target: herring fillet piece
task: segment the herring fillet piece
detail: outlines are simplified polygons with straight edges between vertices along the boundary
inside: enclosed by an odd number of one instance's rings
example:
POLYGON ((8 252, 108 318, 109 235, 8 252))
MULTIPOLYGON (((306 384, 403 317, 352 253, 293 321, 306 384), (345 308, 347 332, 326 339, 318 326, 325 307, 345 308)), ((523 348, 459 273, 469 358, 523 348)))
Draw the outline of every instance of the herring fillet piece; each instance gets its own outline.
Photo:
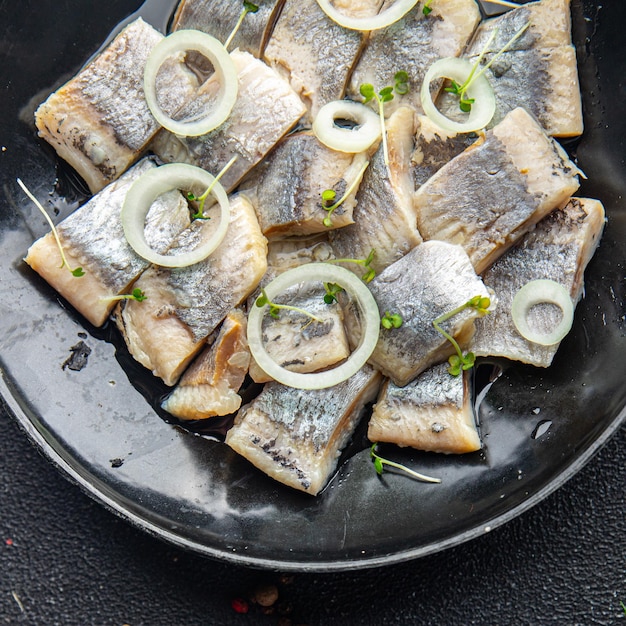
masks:
MULTIPOLYGON (((229 117, 222 125, 207 134, 197 137, 183 137, 175 135, 164 129, 156 135, 151 145, 155 153, 165 162, 183 162, 200 167, 216 175, 220 172, 233 156, 237 156, 235 163, 225 172, 220 181, 227 191, 232 191, 245 174, 264 158, 277 141, 297 123, 305 111, 304 105, 286 81, 262 61, 245 52, 234 50, 231 55, 237 69, 239 88, 238 97, 229 117)), ((218 86, 217 79, 208 79, 199 91, 199 97, 180 110, 178 116, 183 119, 193 113, 199 102, 210 107, 211 98, 215 97, 218 86)))
POLYGON ((400 106, 408 106, 421 113, 420 91, 424 76, 430 65, 442 57, 456 57, 461 53, 472 36, 480 18, 480 11, 475 0, 438 0, 432 3, 432 11, 427 17, 423 13, 423 3, 419 2, 406 16, 389 26, 370 33, 364 50, 351 76, 348 93, 351 98, 361 100, 359 89, 362 84, 368 83, 373 85, 376 92, 389 85, 394 85, 394 74, 400 70, 406 71, 409 78, 409 89, 406 95, 395 95, 393 100, 385 104, 385 111, 390 113, 400 106))
POLYGON ((463 454, 481 449, 481 442, 473 413, 468 371, 458 376, 452 376, 448 371, 448 363, 442 363, 429 368, 404 387, 399 387, 389 380, 385 381, 373 410, 368 427, 368 440, 375 442, 387 442, 402 446, 409 446, 420 450, 451 454, 463 454))
POLYGON ((268 383, 258 397, 249 404, 241 408, 232 427, 226 435, 226 444, 272 478, 286 485, 313 495, 318 494, 326 484, 335 468, 341 451, 348 441, 360 419, 366 404, 374 400, 378 391, 381 375, 374 369, 367 365, 345 381, 329 388, 318 390, 304 390, 288 387, 275 382, 268 383))
MULTIPOLYGON (((142 302, 130 301, 122 302, 115 312, 116 322, 133 357, 169 385, 174 385, 186 367, 203 346, 208 335, 213 332, 225 316, 254 290, 267 268, 267 243, 261 232, 252 206, 242 194, 230 198, 231 214, 230 223, 225 238, 215 251, 205 260, 185 268, 167 268, 152 266, 145 271, 135 284, 148 298, 142 302)), ((178 248, 184 251, 196 245, 198 237, 212 230, 219 219, 197 220, 178 238, 178 248)))
MULTIPOLYGON (((321 107, 331 101, 341 99, 344 94, 350 72, 362 49, 364 35, 357 31, 345 29, 327 17, 315 0, 286 0, 283 10, 276 24, 265 51, 265 60, 280 73, 288 77, 293 88, 305 102, 309 111, 310 120, 314 118, 321 107)), ((363 2, 354 2, 345 7, 350 12, 360 8, 363 2)), ((364 4, 372 6, 374 14, 381 3, 377 0, 373 0, 364 4)))
POLYGON ((250 364, 250 355, 247 339, 247 318, 240 309, 234 309, 226 317, 214 342, 203 350, 186 371, 176 387, 160 406, 170 413, 181 420, 194 420, 226 415, 233 413, 241 407, 242 399, 238 392, 242 385, 250 364))
MULTIPOLYGON (((411 172, 410 161, 413 148, 414 126, 414 111, 408 107, 402 107, 395 112, 386 123, 389 158, 389 168, 385 164, 382 143, 373 156, 360 184, 353 213, 354 224, 329 232, 329 240, 337 258, 365 259, 374 248, 375 256, 372 266, 376 271, 380 271, 400 258, 423 240, 416 225, 416 215, 413 201, 414 189, 411 172)), ((349 269, 362 274, 364 269, 350 264, 349 269)))
MULTIPOLYGON (((386 312, 401 315, 403 322, 401 327, 388 330, 381 329, 380 338, 368 362, 399 386, 405 385, 430 366, 444 360, 454 353, 454 347, 434 327, 432 323, 436 318, 460 306, 475 296, 489 297, 489 293, 480 278, 476 274, 464 250, 459 246, 439 241, 429 241, 421 244, 377 275, 368 285, 377 303, 381 316, 386 312)), ((479 314, 471 309, 466 309, 440 325, 446 332, 454 337, 461 346, 467 345, 474 331, 474 318, 479 314)), ((356 345, 360 330, 357 314, 353 306, 348 305, 345 310, 347 330, 351 345, 356 345)))
MULTIPOLYGON (((327 214, 322 205, 322 193, 329 188, 336 192, 336 201, 341 198, 356 178, 361 167, 366 161, 365 153, 354 155, 334 150, 321 143, 312 132, 305 131, 292 134, 283 139, 260 165, 255 168, 241 188, 251 196, 264 235, 269 238, 309 235, 330 230, 322 223, 327 214)), ((352 217, 358 185, 332 214, 332 228, 338 228, 353 223, 352 217)))
POLYGON ((41 137, 53 146, 61 158, 67 161, 85 180, 93 194, 124 172, 146 147, 159 127, 149 110, 145 100, 143 88, 143 72, 146 61, 153 47, 164 37, 139 17, 124 29, 101 53, 72 79, 52 94, 36 111, 35 123, 41 137))
MULTIPOLYGON (((120 213, 127 191, 136 179, 156 165, 151 159, 147 158, 140 161, 115 181, 111 183, 56 226, 67 260, 71 267, 82 267, 86 274, 75 278, 62 263, 58 246, 51 232, 33 243, 24 260, 95 326, 102 326, 116 303, 110 298, 127 292, 134 281, 150 264, 137 255, 127 242, 120 219, 120 213)), ((152 248, 165 255, 175 237, 190 224, 188 205, 182 194, 174 190, 159 197, 148 212, 145 231, 146 239, 152 248)))
POLYGON ((484 137, 440 169, 415 192, 414 199, 418 228, 424 240, 436 239, 462 245, 468 254, 477 272, 481 273, 549 212, 565 203, 578 188, 578 169, 559 145, 547 136, 535 120, 524 109, 518 108, 508 114, 502 122, 485 133, 484 137))
MULTIPOLYGON (((549 367, 560 344, 544 346, 527 341, 517 332, 510 314, 512 300, 518 290, 529 281, 539 279, 552 279, 568 289, 574 306, 582 295, 584 270, 595 251, 600 239, 604 224, 604 208, 598 200, 583 198, 573 198, 563 209, 556 210, 545 218, 513 248, 500 258, 483 276, 485 284, 495 290, 498 298, 498 306, 495 311, 476 322, 476 333, 469 348, 478 356, 500 356, 541 367, 549 367)), ((560 321, 560 314, 550 305, 531 308, 531 321, 541 329, 547 331, 560 321)))
MULTIPOLYGON (((182 0, 176 9, 171 30, 190 29, 197 30, 208 33, 224 44, 237 24, 243 9, 243 3, 230 0, 182 0)), ((230 50, 237 48, 260 58, 285 0, 261 0, 255 3, 259 9, 255 12, 248 12, 229 46, 230 50)))

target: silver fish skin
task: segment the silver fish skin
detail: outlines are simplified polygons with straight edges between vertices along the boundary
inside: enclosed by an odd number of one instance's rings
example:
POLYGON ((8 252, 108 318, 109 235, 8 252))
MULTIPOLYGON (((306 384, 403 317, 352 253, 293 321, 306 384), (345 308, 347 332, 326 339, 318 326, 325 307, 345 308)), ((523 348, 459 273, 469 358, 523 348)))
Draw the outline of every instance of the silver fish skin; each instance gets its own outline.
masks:
POLYGON ((379 373, 369 366, 364 366, 361 370, 345 381, 327 389, 315 390, 304 390, 287 387, 275 382, 268 383, 258 397, 249 404, 241 408, 232 427, 225 436, 227 444, 270 477, 286 485, 313 495, 318 494, 327 483, 336 467, 341 450, 347 443, 362 415, 365 405, 376 398, 381 378, 379 373))
MULTIPOLYGON (((430 65, 440 58, 459 56, 472 36, 480 20, 480 12, 476 0, 439 0, 431 5, 432 11, 427 17, 422 13, 423 3, 418 3, 406 16, 390 26, 371 32, 364 50, 351 76, 348 94, 353 99, 361 100, 360 85, 367 83, 372 84, 376 92, 385 87, 394 85, 394 76, 397 71, 406 71, 409 79, 409 89, 406 95, 395 94, 393 101, 385 103, 386 114, 393 112, 398 106, 408 106, 421 113, 420 91, 424 76, 430 65)), ((440 87, 433 84, 433 91, 440 87)))
MULTIPOLYGON (((197 30, 210 34, 224 44, 236 26, 243 9, 243 3, 230 0, 182 0, 179 4, 173 19, 172 30, 189 29, 197 30)), ((255 3, 259 9, 255 12, 248 12, 242 22, 229 47, 233 49, 238 48, 260 58, 285 0, 261 0, 255 3)))
POLYGON ((404 387, 399 387, 390 381, 386 381, 374 406, 368 427, 368 439, 375 442, 389 442, 403 447, 407 446, 426 451, 450 454, 463 454, 481 449, 481 442, 472 407, 468 371, 456 377, 449 374, 447 363, 432 366, 404 387))
MULTIPOLYGON (((271 238, 308 235, 329 231, 322 221, 328 214, 322 204, 322 193, 329 188, 336 192, 336 200, 341 199, 356 179, 362 166, 367 161, 364 152, 355 155, 330 149, 320 142, 312 132, 305 131, 289 135, 276 146, 265 160, 255 168, 242 187, 252 198, 264 236, 271 238)), ((332 214, 332 228, 340 228, 354 222, 352 216, 358 185, 332 214)))
MULTIPOLYGON (((356 199, 357 203, 353 211, 354 224, 329 232, 329 239, 337 258, 365 259, 374 248, 375 256, 372 266, 376 271, 380 271, 399 259, 415 246, 423 241, 416 225, 416 214, 413 202, 414 189, 410 164, 414 135, 414 111, 406 106, 396 111, 386 123, 389 158, 389 167, 385 164, 382 143, 372 158, 360 184, 356 199)), ((346 266, 358 273, 365 272, 351 264, 346 266)))
MULTIPOLYGON (((583 131, 582 107, 575 49, 571 41, 569 0, 542 0, 511 11, 501 16, 484 21, 479 27, 474 40, 463 55, 472 64, 479 62, 479 56, 489 41, 489 37, 497 30, 495 37, 481 61, 482 66, 493 63, 484 74, 494 90, 496 101, 496 111, 488 127, 498 124, 507 113, 520 105, 533 114, 549 135, 559 137, 579 136, 583 131), (527 23, 531 25, 510 49, 494 60, 496 54, 519 29, 527 23)), ((458 110, 458 100, 454 101, 450 95, 443 94, 439 106, 445 111, 458 110)))
POLYGON ((215 341, 204 349, 185 372, 175 389, 162 403, 162 408, 179 419, 186 420, 206 419, 211 417, 228 415, 237 411, 241 407, 242 399, 238 392, 242 385, 250 364, 250 353, 247 340, 247 318, 240 309, 235 309, 226 316, 215 341))
MULTIPOLYGON (((143 291, 147 299, 141 302, 131 301, 122 302, 115 312, 116 322, 133 357, 169 385, 175 384, 184 370, 203 346, 207 338, 217 327, 228 313, 242 302, 255 288, 267 269, 267 243, 261 232, 252 205, 242 194, 230 198, 231 218, 225 238, 214 252, 205 260, 190 266, 181 268, 168 268, 152 266, 134 284, 143 291)), ((171 250, 189 250, 197 245, 197 241, 213 229, 220 219, 194 221, 189 229, 182 233, 171 250)))
MULTIPOLYGON (((579 301, 583 290, 583 277, 585 268, 595 251, 603 231, 605 213, 602 204, 595 199, 574 198, 562 209, 556 210, 545 218, 513 248, 484 273, 484 283, 496 292, 499 304, 495 311, 476 322, 476 333, 472 341, 471 350, 478 356, 499 356, 541 367, 549 367, 560 345, 544 346, 526 340, 516 331, 510 312, 513 299, 518 290, 529 281, 540 279, 555 280, 569 291, 574 306, 579 301)), ((560 314, 551 305, 543 306, 539 305, 530 310, 533 316, 530 321, 541 331, 549 332, 560 319, 560 314)))
POLYGON ((546 215, 554 209, 565 204, 578 188, 578 169, 559 145, 547 136, 536 120, 523 109, 518 108, 508 114, 500 124, 485 133, 484 137, 440 169, 415 192, 414 200, 419 231, 425 240, 438 239, 462 245, 468 254, 477 272, 481 273, 546 215))
POLYGON ((114 180, 134 162, 146 147, 159 128, 146 103, 143 88, 143 73, 146 61, 153 47, 164 37, 140 18, 126 27, 105 49, 76 76, 50 96, 36 111, 35 122, 40 136, 53 146, 61 158, 67 161, 86 181, 91 191, 95 193, 114 180))
MULTIPOLYGON (((24 261, 35 270, 95 326, 102 326, 116 303, 112 298, 128 291, 137 277, 149 266, 148 262, 137 255, 127 242, 120 219, 120 214, 128 189, 142 174, 156 166, 153 160, 146 158, 139 162, 57 225, 57 231, 70 267, 83 267, 85 275, 78 278, 73 276, 63 264, 53 233, 49 233, 32 244, 24 261)), ((187 202, 180 192, 174 190, 159 197, 149 211, 146 222, 145 237, 150 246, 161 254, 166 254, 175 237, 191 224, 187 202)))
MULTIPOLYGON (((397 385, 404 386, 430 366, 442 361, 455 352, 452 344, 433 327, 433 320, 457 308, 476 296, 489 297, 489 293, 482 281, 476 274, 465 252, 460 246, 433 240, 419 245, 375 277, 369 287, 377 303, 381 317, 387 312, 401 315, 403 322, 401 327, 388 330, 382 328, 378 342, 369 362, 397 385)), ((466 309, 440 325, 446 332, 454 337, 461 346, 467 345, 474 331, 474 320, 478 314, 474 309, 466 309)), ((357 312, 351 304, 345 307, 346 327, 351 345, 357 345, 360 329, 357 312)))
MULTIPOLYGON (((263 323, 263 338, 266 350, 272 359, 291 371, 306 373, 322 370, 339 363, 349 357, 350 351, 343 323, 344 318, 342 310, 338 303, 326 304, 324 300, 325 290, 321 284, 300 284, 286 290, 275 299, 275 303, 297 307, 322 321, 313 320, 309 315, 295 311, 283 310, 276 319, 266 314, 263 323)), ((250 369, 250 375, 255 382, 266 382, 273 380, 256 363, 253 357, 250 369)))
MULTIPOLYGON (((303 103, 285 80, 263 62, 248 53, 236 50, 230 53, 238 72, 239 91, 235 106, 226 122, 208 134, 197 137, 181 137, 164 130, 158 133, 150 146, 164 162, 182 162, 198 166, 216 175, 220 172, 233 156, 237 156, 235 163, 225 172, 220 181, 227 191, 232 191, 242 178, 258 163, 263 159, 280 138, 294 126, 305 112, 303 103)), ((199 91, 201 97, 180 110, 178 117, 185 119, 192 115, 199 103, 209 106, 212 98, 216 96, 219 86, 216 79, 208 79, 199 91)))
MULTIPOLYGON (((265 51, 265 60, 274 68, 289 79, 292 86, 304 101, 309 111, 309 119, 312 120, 323 105, 343 97, 350 73, 362 49, 364 35, 357 31, 345 29, 327 17, 315 0, 286 0, 284 8, 271 36, 265 51)), ((380 5, 379 1, 369 3, 373 6, 380 5)), ((361 3, 354 3, 358 7, 361 3)))

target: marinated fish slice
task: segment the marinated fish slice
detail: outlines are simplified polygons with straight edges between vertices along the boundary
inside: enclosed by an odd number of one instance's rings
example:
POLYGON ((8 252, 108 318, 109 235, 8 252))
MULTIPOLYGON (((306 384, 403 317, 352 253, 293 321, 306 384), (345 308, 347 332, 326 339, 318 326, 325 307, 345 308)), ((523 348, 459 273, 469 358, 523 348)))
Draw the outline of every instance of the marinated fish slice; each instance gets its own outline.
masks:
POLYGON ((361 417, 365 405, 375 399, 381 378, 378 372, 367 365, 349 379, 330 388, 319 390, 303 390, 287 387, 275 382, 268 383, 258 397, 239 411, 234 426, 227 432, 226 443, 258 468, 277 481, 294 488, 314 495, 318 494, 328 481, 337 464, 340 452, 348 441, 361 417))
MULTIPOLYGON (((145 149, 159 127, 148 108, 143 92, 143 72, 146 61, 153 47, 164 37, 140 18, 126 27, 106 48, 75 77, 51 95, 36 111, 35 121, 40 136, 53 146, 61 158, 65 160, 84 178, 93 194, 97 192, 127 169, 145 149)), ((182 90, 177 97, 174 91, 169 100, 184 97, 182 90)), ((175 106, 182 104, 181 100, 171 104, 175 106)))
MULTIPOLYGON (((182 0, 178 6, 173 20, 172 31, 183 29, 193 29, 208 33, 224 44, 236 26, 243 9, 243 2, 235 2, 231 0, 182 0)), ((258 7, 257 12, 249 12, 245 17, 231 43, 229 49, 238 48, 260 58, 284 1, 285 0, 261 0, 255 3, 258 7)))
MULTIPOLYGON (((312 120, 322 106, 331 101, 341 99, 344 94, 350 72, 363 46, 363 33, 343 28, 327 17, 315 0, 286 0, 284 8, 271 36, 265 51, 265 59, 269 64, 282 74, 288 77, 293 88, 305 102, 309 111, 309 116, 312 120)), ((370 9, 374 15, 381 3, 377 0, 364 2, 344 3, 344 8, 352 14, 355 9, 361 13, 370 9)))
MULTIPOLYGON (((120 219, 120 212, 127 192, 133 182, 145 172, 156 165, 151 159, 144 159, 106 187, 57 226, 57 231, 70 267, 83 267, 86 275, 76 278, 63 266, 59 250, 53 234, 49 233, 35 242, 29 249, 25 261, 95 326, 102 326, 116 303, 112 298, 127 291, 139 274, 147 268, 149 263, 137 255, 127 242, 120 219)), ((161 254, 165 253, 176 236, 190 224, 188 204, 179 191, 172 191, 159 197, 148 213, 145 232, 148 243, 161 254)))
MULTIPOLYGON (((324 302, 325 291, 321 286, 309 285, 298 285, 287 290, 274 300, 279 304, 285 304, 297 307, 317 317, 320 321, 315 321, 305 314, 293 311, 281 310, 278 320, 266 315, 263 325, 263 334, 266 350, 270 357, 284 367, 295 372, 306 373, 322 370, 339 363, 349 357, 350 351, 343 323, 343 313, 341 308, 336 302, 329 305, 324 302)), ((272 380, 256 363, 253 357, 250 368, 250 375, 255 382, 267 382, 272 380)))
MULTIPOLYGON (((357 177, 367 157, 362 153, 354 155, 330 149, 320 142, 312 132, 300 132, 287 136, 253 172, 242 188, 252 197, 264 236, 271 238, 306 235, 328 231, 322 220, 328 215, 322 205, 322 193, 329 188, 336 192, 336 201, 341 198, 357 177)), ((332 214, 332 228, 338 228, 353 223, 352 215, 358 186, 332 214)))
MULTIPOLYGON (((305 111, 304 105, 286 81, 264 63, 248 53, 235 50, 230 54, 237 68, 239 85, 238 98, 228 120, 214 131, 199 137, 181 137, 164 130, 157 134, 152 144, 153 151, 165 162, 183 162, 198 166, 215 174, 221 171, 234 155, 238 159, 225 173, 220 181, 227 191, 231 191, 245 174, 265 156, 281 137, 287 133, 298 121, 305 111)), ((217 79, 208 79, 198 92, 209 100, 201 100, 204 107, 217 92, 217 79)), ((180 110, 179 117, 184 118, 198 105, 196 100, 180 110)))
POLYGON ((399 387, 390 381, 386 381, 374 406, 368 429, 368 438, 374 442, 388 442, 403 446, 409 446, 420 450, 444 453, 460 454, 476 451, 482 447, 472 408, 468 371, 458 376, 449 375, 447 363, 436 365, 428 369, 404 387, 399 387))
POLYGON ((417 115, 417 130, 415 135, 414 148, 411 158, 411 168, 413 180, 416 190, 423 184, 444 165, 478 140, 478 135, 474 133, 457 133, 445 131, 431 121, 427 116, 417 115))
MULTIPOLYGON (((539 279, 551 279, 565 286, 569 291, 574 305, 580 299, 583 287, 583 273, 599 242, 604 223, 604 208, 598 200, 579 198, 572 198, 564 208, 553 212, 545 218, 513 248, 484 273, 484 283, 496 291, 499 305, 495 311, 476 322, 476 332, 470 348, 477 356, 500 356, 541 367, 549 367, 560 344, 545 346, 527 341, 515 329, 510 312, 513 298, 518 290, 529 281, 539 279)), ((533 308, 538 326, 549 329, 559 322, 560 314, 549 305, 533 308)))
POLYGON ((235 309, 227 315, 221 327, 217 338, 213 344, 204 349, 183 375, 178 385, 162 404, 162 408, 181 420, 194 420, 231 414, 240 409, 242 398, 237 393, 241 387, 249 367, 250 357, 247 340, 247 319, 241 310, 235 309))
MULTIPOLYGON (((385 164, 382 143, 374 155, 359 187, 356 206, 353 211, 354 224, 332 231, 329 235, 331 244, 337 258, 366 259, 371 250, 375 249, 375 258, 372 266, 376 271, 380 271, 401 257, 423 240, 416 226, 416 215, 413 203, 414 188, 411 174, 410 161, 413 149, 414 127, 414 114, 412 109, 404 107, 397 110, 386 123, 389 158, 389 168, 385 164)), ((363 274, 364 270, 351 264, 350 269, 363 274)))
MULTIPOLYGON (((231 217, 226 236, 220 245, 205 261, 183 268, 166 268, 151 266, 139 279, 136 284, 148 297, 142 302, 124 301, 116 311, 116 322, 133 357, 169 385, 174 385, 186 367, 203 346, 207 337, 230 311, 241 303, 255 288, 266 270, 266 241, 261 232, 252 206, 243 195, 231 197, 231 217)), ((196 220, 178 239, 178 248, 184 251, 196 245, 198 237, 209 233, 217 220, 196 220)))
POLYGON ((558 144, 549 138, 534 119, 523 109, 517 108, 506 116, 501 123, 485 134, 485 139, 466 150, 440 169, 416 191, 414 196, 418 228, 424 239, 438 239, 462 245, 468 254, 477 272, 481 273, 550 211, 564 204, 578 188, 577 168, 558 144))
MULTIPOLYGON (((429 241, 421 244, 377 275, 369 285, 382 316, 386 312, 401 315, 403 322, 400 328, 382 329, 378 342, 369 362, 400 387, 405 385, 430 366, 444 360, 454 353, 454 347, 434 327, 432 323, 436 318, 457 308, 476 296, 489 297, 489 293, 480 278, 476 274, 465 252, 460 246, 438 241, 429 241)), ((474 331, 474 319, 478 314, 472 309, 466 309, 441 324, 442 328, 456 339, 460 345, 467 345, 474 331)), ((345 310, 347 330, 351 346, 357 343, 360 330, 357 315, 353 307, 347 306, 345 310)))
POLYGON ((409 90, 406 95, 395 95, 393 100, 385 104, 385 110, 390 113, 399 106, 409 106, 421 113, 420 89, 425 73, 433 62, 443 57, 456 57, 461 53, 472 36, 481 16, 477 3, 473 0, 438 0, 432 3, 432 12, 427 16, 423 14, 423 4, 419 3, 403 18, 386 28, 371 32, 364 50, 351 76, 348 93, 352 98, 360 100, 360 85, 367 83, 372 84, 377 92, 384 87, 394 85, 394 75, 400 70, 408 72, 409 90))

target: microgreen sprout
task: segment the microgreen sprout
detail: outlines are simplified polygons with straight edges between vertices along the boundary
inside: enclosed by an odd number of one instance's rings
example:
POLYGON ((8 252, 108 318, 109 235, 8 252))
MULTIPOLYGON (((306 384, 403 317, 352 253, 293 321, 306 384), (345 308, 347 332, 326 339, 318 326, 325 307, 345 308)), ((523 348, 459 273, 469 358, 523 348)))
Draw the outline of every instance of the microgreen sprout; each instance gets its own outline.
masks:
POLYGON ((478 67, 480 66, 484 57, 497 34, 499 29, 495 28, 476 60, 467 78, 462 84, 458 84, 456 81, 452 80, 449 87, 444 88, 444 91, 456 95, 459 99, 459 106, 460 110, 466 113, 470 112, 475 99, 467 97, 467 91, 474 81, 485 73, 491 66, 504 52, 508 50, 513 43, 523 34, 530 25, 528 21, 523 27, 519 29, 499 51, 477 72, 478 67))
POLYGON ((448 361, 449 365, 448 372, 454 376, 458 376, 461 372, 472 368, 475 362, 475 353, 469 352, 464 355, 458 343, 453 336, 448 333, 441 328, 440 324, 444 322, 466 309, 470 308, 475 310, 482 316, 488 313, 491 302, 489 297, 477 295, 458 307, 438 317, 433 321, 433 325, 437 331, 445 337, 455 348, 456 354, 449 357, 448 361))
POLYGON ((206 201, 214 186, 232 165, 238 159, 236 155, 231 158, 231 159, 217 175, 205 191, 200 196, 196 196, 191 192, 187 193, 186 198, 190 201, 198 201, 198 206, 197 211, 192 215, 192 219, 210 219, 210 217, 204 215, 204 206, 206 201))
POLYGON ((264 289, 261 289, 261 295, 256 299, 255 303, 257 307, 269 306, 269 315, 275 319, 279 318, 281 310, 287 310, 299 313, 309 317, 313 321, 323 323, 323 320, 304 309, 290 305, 280 304, 271 301, 264 289))
POLYGON ((20 178, 16 178, 17 182, 25 193, 45 218, 51 228, 54 237, 62 260, 61 267, 67 267, 73 276, 78 277, 84 276, 85 274, 84 270, 80 267, 72 268, 68 262, 56 227, 42 205, 29 190, 20 178))
POLYGON ((396 329, 401 327, 403 323, 403 319, 401 315, 396 313, 391 313, 387 310, 381 318, 381 325, 386 329, 396 329))
POLYGON ((329 305, 337 301, 337 294, 344 290, 340 285, 334 283, 324 282, 325 295, 324 296, 324 302, 329 305))
POLYGON ((378 443, 374 443, 370 448, 370 455, 374 464, 375 469, 378 475, 382 475, 385 470, 385 465, 399 470, 406 473, 416 479, 425 482, 436 483, 440 483, 441 479, 432 477, 418 473, 404 465, 387 459, 380 456, 377 452, 378 443))
POLYGON ((384 104, 394 99, 394 91, 400 95, 404 95, 409 92, 408 76, 407 72, 400 70, 394 76, 394 87, 388 86, 383 88, 377 94, 372 84, 367 83, 360 85, 360 95, 364 98, 363 102, 367 103, 374 100, 378 103, 378 110, 381 126, 381 132, 385 164, 389 168, 389 159, 386 134, 384 111, 384 104))
POLYGON ((376 274, 375 270, 371 267, 371 263, 372 263, 375 257, 375 249, 371 249, 370 253, 368 255, 365 259, 357 259, 347 258, 337 259, 333 259, 326 261, 329 263, 353 263, 361 265, 368 271, 362 276, 362 279, 366 284, 372 281, 376 274))
POLYGON ((227 49, 240 27, 243 21, 248 13, 256 13, 259 7, 255 4, 246 0, 244 0, 243 5, 243 9, 233 30, 229 36, 224 44, 224 48, 227 49))
POLYGON ((143 291, 139 288, 134 288, 132 292, 128 294, 122 294, 114 296, 101 298, 101 300, 111 301, 134 300, 138 302, 141 302, 147 299, 147 297, 143 291))
POLYGON ((432 11, 432 7, 430 6, 432 1, 433 0, 425 0, 422 10, 422 13, 426 16, 428 16, 432 11))
POLYGON ((365 161, 356 176, 341 198, 335 202, 336 196, 335 190, 331 189, 324 190, 321 195, 323 209, 328 212, 323 220, 323 224, 328 228, 332 227, 332 221, 331 217, 333 212, 345 201, 359 183, 365 171, 369 164, 369 161, 365 161))
POLYGON ((625 617, 626 615, 626 604, 622 601, 620 601, 621 606, 624 612, 625 617))

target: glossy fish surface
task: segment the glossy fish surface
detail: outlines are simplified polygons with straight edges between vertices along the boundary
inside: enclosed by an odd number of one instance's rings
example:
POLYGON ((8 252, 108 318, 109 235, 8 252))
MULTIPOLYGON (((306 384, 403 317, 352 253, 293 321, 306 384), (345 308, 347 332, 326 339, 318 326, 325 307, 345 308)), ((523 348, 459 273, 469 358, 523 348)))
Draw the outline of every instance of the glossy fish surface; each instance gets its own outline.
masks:
MULTIPOLYGON (((542 367, 549 367, 560 344, 544 346, 527 340, 519 334, 513 323, 510 311, 513 299, 518 290, 529 281, 540 279, 550 279, 566 287, 575 306, 582 294, 584 271, 599 242, 604 224, 604 210, 600 201, 584 198, 574 198, 562 209, 556 210, 541 221, 532 232, 528 233, 517 246, 509 251, 484 273, 484 282, 496 292, 499 304, 495 311, 476 322, 476 333, 471 345, 472 351, 478 356, 500 356, 542 367)), ((539 332, 549 332, 560 320, 560 312, 550 305, 533 307, 530 312, 533 316, 530 320, 539 332)))
POLYGON ((427 451, 458 454, 476 451, 482 447, 473 413, 468 372, 454 377, 448 371, 448 363, 436 365, 428 369, 404 387, 399 387, 390 381, 385 383, 374 407, 368 428, 368 438, 374 442, 388 442, 427 451))
POLYGON ((340 452, 347 443, 362 415, 365 405, 375 399, 381 378, 379 372, 365 365, 361 370, 345 381, 329 388, 318 390, 304 390, 287 387, 275 382, 268 383, 258 397, 249 404, 241 408, 232 427, 227 434, 226 443, 273 479, 299 490, 315 495, 325 486, 336 466, 340 452))

